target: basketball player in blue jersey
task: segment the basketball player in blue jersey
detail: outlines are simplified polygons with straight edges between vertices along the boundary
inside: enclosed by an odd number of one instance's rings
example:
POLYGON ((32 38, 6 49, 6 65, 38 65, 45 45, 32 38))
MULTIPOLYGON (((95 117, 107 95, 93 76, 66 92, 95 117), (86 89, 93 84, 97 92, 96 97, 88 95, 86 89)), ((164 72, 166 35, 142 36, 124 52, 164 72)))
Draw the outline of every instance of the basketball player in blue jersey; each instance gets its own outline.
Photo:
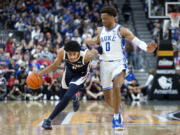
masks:
POLYGON ((133 45, 137 45, 139 47, 143 50, 148 52, 152 52, 157 48, 157 44, 153 42, 147 44, 139 39, 128 29, 116 23, 116 19, 117 13, 115 8, 108 6, 101 9, 101 17, 103 26, 98 30, 99 32, 97 36, 91 39, 86 39, 85 42, 86 44, 91 45, 99 44, 102 48, 103 52, 100 58, 101 63, 100 64, 100 70, 101 84, 103 89, 105 100, 114 110, 114 116, 112 122, 112 127, 115 129, 122 129, 125 127, 122 125, 123 119, 120 110, 121 100, 121 96, 120 89, 124 81, 125 75, 126 77, 127 67, 127 60, 125 56, 125 39, 131 41, 133 45))
POLYGON ((56 106, 54 110, 47 119, 45 119, 42 125, 43 128, 46 129, 52 129, 51 122, 61 111, 63 111, 77 91, 83 87, 83 83, 84 83, 88 75, 89 66, 89 62, 98 55, 98 51, 94 49, 90 50, 81 51, 80 45, 75 41, 69 41, 69 42, 65 44, 64 48, 62 48, 57 52, 57 56, 54 62, 49 66, 43 70, 39 72, 40 77, 41 76, 45 74, 47 74, 53 71, 61 64, 64 59, 65 63, 65 70, 63 74, 62 81, 62 88, 67 90, 65 94, 61 100, 56 106))

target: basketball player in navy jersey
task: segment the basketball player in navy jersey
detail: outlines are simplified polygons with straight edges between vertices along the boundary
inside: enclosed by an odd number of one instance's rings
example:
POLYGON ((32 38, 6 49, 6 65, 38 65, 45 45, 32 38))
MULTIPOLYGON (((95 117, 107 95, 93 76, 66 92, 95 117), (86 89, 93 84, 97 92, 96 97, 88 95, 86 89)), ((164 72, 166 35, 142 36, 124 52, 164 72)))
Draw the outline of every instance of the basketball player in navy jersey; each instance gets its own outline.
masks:
POLYGON ((51 122, 61 111, 63 111, 77 91, 83 87, 83 83, 84 83, 88 75, 89 66, 89 62, 98 55, 98 51, 94 49, 90 50, 81 51, 80 45, 75 41, 69 41, 69 42, 65 44, 64 48, 62 48, 57 52, 57 56, 53 64, 49 66, 43 70, 39 72, 40 77, 41 76, 45 74, 47 74, 53 71, 61 64, 64 59, 65 63, 65 70, 63 74, 62 81, 62 87, 63 89, 67 89, 67 91, 61 100, 56 106, 54 110, 47 119, 45 119, 42 125, 43 128, 46 129, 52 129, 51 122))
POLYGON ((128 67, 127 66, 127 60, 125 56, 125 38, 130 41, 131 41, 133 45, 136 45, 143 50, 147 52, 152 52, 157 48, 157 44, 153 42, 147 44, 139 39, 128 29, 116 23, 116 19, 117 13, 115 8, 108 6, 101 9, 101 18, 103 26, 99 29, 98 30, 99 32, 97 36, 91 39, 86 39, 85 42, 86 44, 91 45, 99 44, 102 48, 103 52, 101 56, 100 57, 101 62, 100 65, 100 70, 101 84, 103 89, 105 100, 114 110, 114 116, 112 122, 112 127, 115 129, 123 129, 124 127, 122 123, 123 121, 122 116, 120 110, 121 100, 121 96, 120 89, 124 81, 128 67))

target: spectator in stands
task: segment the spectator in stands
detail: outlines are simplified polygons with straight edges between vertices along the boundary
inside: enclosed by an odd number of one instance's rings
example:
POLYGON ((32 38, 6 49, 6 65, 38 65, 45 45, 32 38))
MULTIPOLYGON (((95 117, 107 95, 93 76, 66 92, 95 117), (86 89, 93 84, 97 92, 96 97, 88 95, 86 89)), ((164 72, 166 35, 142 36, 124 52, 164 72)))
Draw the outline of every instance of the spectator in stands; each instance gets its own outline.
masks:
POLYGON ((133 69, 132 65, 130 65, 128 66, 128 70, 129 70, 124 82, 124 83, 121 88, 121 92, 125 99, 128 99, 129 97, 128 89, 128 85, 135 79, 136 79, 136 77, 133 71, 133 69))
POLYGON ((0 101, 5 99, 5 98, 7 95, 7 91, 6 80, 3 75, 3 71, 1 69, 0 71, 0 101))
POLYGON ((131 9, 129 0, 126 0, 122 7, 122 12, 124 19, 124 20, 126 24, 129 20, 131 14, 131 10, 133 9, 131 9))
MULTIPOLYGON (((25 80, 25 76, 30 71, 38 71, 41 65, 44 65, 44 59, 42 60, 42 56, 46 56, 51 63, 56 55, 56 49, 60 47, 65 43, 73 38, 81 44, 85 38, 94 36, 94 28, 98 26, 100 20, 99 16, 100 16, 99 12, 101 8, 105 5, 115 3, 112 1, 105 1, 104 3, 101 1, 93 1, 87 2, 83 0, 77 1, 48 1, 48 0, 40 2, 21 0, 22 1, 15 0, 11 1, 5 6, 3 8, 2 14, 0 14, 0 19, 5 29, 17 30, 14 32, 23 33, 24 37, 22 39, 14 38, 17 34, 13 34, 13 38, 11 33, 8 37, 7 43, 3 39, 1 43, 4 44, 0 48, 0 64, 3 64, 2 69, 6 71, 4 75, 7 81, 8 86, 7 86, 10 91, 15 83, 16 77, 21 78, 19 81, 21 88, 25 84, 21 83, 25 80), (25 74, 21 77, 21 67, 25 67, 25 74), (14 82, 12 76, 12 72, 14 77, 14 82)), ((97 69, 98 65, 97 62, 94 62, 93 68, 97 69)), ((36 96, 39 94, 32 94, 32 99, 34 99, 34 95, 36 96)), ((83 49, 86 49, 86 45, 83 43, 83 49)), ((26 86, 23 88, 21 89, 26 89, 26 86)), ((57 79, 61 79, 61 76, 57 79)), ((3 37, 7 35, 3 35, 3 37)), ((48 63, 50 62, 46 61, 48 63)), ((31 94, 31 92, 28 93, 31 94)))
POLYGON ((141 94, 140 96, 141 92, 141 87, 139 85, 137 80, 135 79, 133 79, 128 85, 128 90, 129 96, 132 102, 133 101, 140 101, 141 99, 141 94))
POLYGON ((20 18, 17 22, 14 27, 18 30, 16 31, 24 31, 25 29, 25 25, 23 19, 24 18, 20 18))
POLYGON ((145 86, 141 86, 142 92, 142 93, 144 96, 148 96, 149 93, 151 89, 153 80, 154 78, 155 73, 155 69, 150 69, 149 72, 148 77, 144 85, 145 86))
POLYGON ((49 79, 46 78, 46 80, 43 92, 45 92, 45 96, 44 94, 45 98, 45 99, 50 100, 58 100, 59 98, 59 94, 58 93, 60 89, 59 84, 58 86, 57 80, 53 79, 49 77, 49 79))
MULTIPOLYGON (((89 31, 85 31, 82 36, 82 41, 86 40, 84 39, 92 38, 91 32, 89 31)), ((87 47, 85 43, 83 41, 82 48, 86 49, 87 47)))
POLYGON ((152 32, 153 38, 156 42, 157 40, 158 42, 160 33, 161 26, 160 28, 160 23, 154 23, 154 27, 152 32))
POLYGON ((78 42, 80 45, 82 43, 82 39, 79 34, 78 30, 75 30, 74 33, 74 37, 73 35, 72 40, 74 40, 78 42))
POLYGON ((133 68, 130 64, 128 67, 129 72, 128 70, 128 74, 125 79, 125 85, 128 85, 132 80, 136 79, 136 77, 133 71, 133 68))
POLYGON ((90 76, 87 80, 85 90, 87 95, 87 99, 90 100, 102 99, 103 93, 101 90, 100 81, 99 75, 98 71, 94 71, 95 74, 94 74, 91 79, 90 76))
POLYGON ((52 95, 54 100, 59 100, 60 98, 60 96, 59 92, 60 94, 61 83, 59 82, 55 79, 53 79, 52 83, 53 81, 52 90, 53 88, 52 93, 52 95))
POLYGON ((54 57, 52 53, 50 51, 49 47, 44 47, 43 49, 39 54, 39 59, 46 59, 52 61, 53 61, 54 57))
POLYGON ((56 34, 55 38, 54 43, 56 47, 57 50, 59 48, 62 47, 62 39, 63 41, 62 36, 59 32, 56 32, 56 34))
MULTIPOLYGON (((133 53, 132 51, 130 55, 133 55, 131 56, 132 58, 132 64, 134 69, 138 70, 142 68, 142 63, 141 65, 140 60, 142 56, 141 54, 142 54, 140 49, 136 46, 133 46, 133 53)), ((130 62, 130 64, 131 64, 131 63, 130 62)))
POLYGON ((177 71, 177 72, 180 76, 180 50, 178 51, 177 52, 177 53, 174 59, 175 63, 175 67, 177 71))
POLYGON ((22 66, 17 77, 19 82, 19 86, 18 86, 22 92, 25 92, 26 83, 25 82, 27 76, 26 69, 23 67, 22 66))
MULTIPOLYGON (((51 79, 50 75, 47 75, 43 77, 44 79, 43 91, 44 95, 44 99, 49 100, 51 100, 51 97, 53 93, 53 86, 52 77, 51 79)), ((45 68, 41 68, 41 70, 43 69, 45 68)))
POLYGON ((11 58, 9 53, 3 53, 0 59, 0 62, 3 67, 4 65, 4 68, 8 68, 8 67, 10 63, 10 58, 11 58))
POLYGON ((5 48, 5 45, 3 44, 1 38, 0 40, 0 53, 2 53, 4 48, 5 48))
POLYGON ((7 80, 7 87, 8 93, 12 90, 15 82, 15 77, 12 73, 9 78, 7 80))
POLYGON ((38 25, 36 26, 35 27, 32 31, 31 34, 31 40, 33 41, 37 40, 36 41, 40 38, 40 27, 38 25))
POLYGON ((11 100, 22 100, 24 97, 24 92, 21 91, 20 88, 19 80, 17 78, 16 80, 15 78, 14 83, 12 86, 10 91, 8 95, 8 99, 11 100))
POLYGON ((14 44, 16 43, 13 42, 13 38, 11 37, 10 36, 7 40, 5 48, 5 52, 9 53, 11 57, 13 56, 14 52, 14 44))
POLYGON ((34 100, 32 101, 42 100, 43 99, 43 95, 41 87, 40 89, 33 91, 35 90, 29 90, 28 94, 26 96, 27 100, 34 100))

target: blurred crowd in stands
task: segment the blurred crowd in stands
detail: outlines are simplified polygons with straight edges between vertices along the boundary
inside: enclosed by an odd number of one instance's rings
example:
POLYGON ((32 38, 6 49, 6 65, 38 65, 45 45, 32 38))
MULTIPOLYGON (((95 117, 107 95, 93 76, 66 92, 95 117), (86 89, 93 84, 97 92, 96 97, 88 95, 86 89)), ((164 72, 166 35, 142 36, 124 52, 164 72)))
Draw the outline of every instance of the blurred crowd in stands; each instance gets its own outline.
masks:
MULTIPOLYGON (((180 74, 180 22, 178 23, 176 27, 172 25, 172 20, 170 19, 157 19, 159 18, 155 19, 148 20, 147 25, 148 28, 151 32, 153 36, 153 39, 158 42, 159 40, 166 39, 164 40, 171 38, 174 51, 174 57, 175 67, 178 73, 180 74)), ((151 0, 151 15, 154 16, 164 16, 165 14, 165 2, 180 2, 179 0, 161 0, 159 1, 155 0, 151 0)), ((180 9, 178 6, 178 4, 173 4, 168 6, 168 13, 172 13, 170 12, 176 13, 180 13, 180 9)), ((144 6, 144 10, 146 14, 146 15, 148 19, 148 1, 146 0, 141 0, 144 6)), ((179 16, 175 16, 175 20, 177 18, 179 18, 179 16)))
MULTIPOLYGON (((0 7, 4 7, 0 11, 0 21, 4 29, 10 29, 18 31, 23 38, 18 42, 15 36, 17 36, 10 32, 4 45, 1 41, 0 50, 0 100, 8 99, 11 100, 38 100, 42 99, 53 100, 58 100, 61 96, 61 79, 64 67, 64 63, 54 72, 43 77, 44 83, 42 87, 38 90, 32 90, 28 88, 25 83, 25 79, 30 71, 38 72, 47 66, 51 64, 56 56, 56 51, 65 44, 68 40, 76 40, 82 45, 82 49, 86 49, 88 47, 82 42, 86 38, 90 38, 94 36, 96 27, 100 24, 100 9, 105 5, 113 5, 117 8, 116 4, 109 0, 96 1, 86 0, 76 0, 78 1, 70 0, 69 1, 63 0, 35 0, 5 0, 0 7)), ((101 89, 99 74, 99 64, 98 60, 91 61, 91 73, 85 85, 86 86, 84 90, 79 90, 87 94, 85 94, 84 98, 89 99, 102 99, 103 95, 101 89)))
MULTIPOLYGON (((5 0, 1 3, 0 16, 0 21, 4 29, 9 29, 18 31, 23 38, 18 42, 16 36, 9 32, 5 45, 0 41, 0 100, 45 100, 59 100, 61 97, 61 79, 64 67, 64 64, 60 65, 56 71, 43 77, 44 83, 42 87, 38 90, 32 90, 28 88, 25 83, 25 79, 30 71, 38 72, 47 66, 51 64, 56 56, 56 51, 61 47, 69 40, 76 40, 82 45, 82 49, 86 49, 87 47, 83 40, 94 36, 97 26, 101 25, 100 14, 100 9, 105 5, 113 5, 119 11, 117 4, 111 0, 46 0, 5 0)), ((93 100, 102 99, 103 95, 101 89, 99 73, 99 60, 95 60, 91 62, 91 72, 84 89, 80 90, 83 95, 83 99, 93 100)), ((152 75, 144 86, 140 86, 133 72, 133 67, 129 65, 130 73, 127 77, 122 90, 125 99, 136 100, 140 100, 140 95, 147 95, 147 90, 153 80, 152 75)), ((153 34, 157 33, 159 26, 158 22, 150 22, 148 25, 153 34)), ((125 22, 129 20, 128 15, 124 15, 125 19, 125 22)), ((154 70, 150 74, 154 75, 154 70)), ((124 8, 122 12, 126 12, 124 8)), ((154 38, 158 36, 155 34, 154 38)))

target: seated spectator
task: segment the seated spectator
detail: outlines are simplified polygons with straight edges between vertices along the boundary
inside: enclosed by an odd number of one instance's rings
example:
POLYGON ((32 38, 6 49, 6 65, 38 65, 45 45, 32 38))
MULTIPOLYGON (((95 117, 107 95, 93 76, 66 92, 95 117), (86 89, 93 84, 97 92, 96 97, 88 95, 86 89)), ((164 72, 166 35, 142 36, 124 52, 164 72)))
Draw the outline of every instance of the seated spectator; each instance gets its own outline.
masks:
POLYGON ((142 92, 144 96, 147 96, 152 86, 153 78, 154 80, 155 69, 151 69, 150 68, 148 77, 144 86, 141 86, 142 92))
POLYGON ((124 83, 121 88, 121 92, 123 96, 124 99, 125 97, 125 100, 128 100, 129 96, 128 89, 129 82, 130 84, 132 80, 133 81, 135 78, 136 80, 136 77, 134 73, 133 74, 133 69, 131 65, 128 66, 128 70, 129 70, 127 75, 124 81, 124 83))
POLYGON ((60 94, 59 93, 61 88, 58 82, 54 79, 53 78, 52 82, 48 87, 49 95, 47 95, 47 100, 59 100, 60 98, 60 94))
POLYGON ((24 98, 24 94, 21 92, 20 87, 19 80, 17 79, 15 79, 14 84, 11 89, 11 90, 8 95, 8 99, 11 100, 22 100, 24 98))
POLYGON ((43 77, 44 78, 43 91, 44 95, 44 99, 48 100, 52 100, 51 99, 53 88, 52 78, 48 75, 43 77))
POLYGON ((43 49, 39 54, 39 59, 46 59, 50 61, 53 61, 54 57, 52 53, 50 52, 50 48, 48 47, 44 47, 43 49))
POLYGON ((4 100, 7 95, 7 89, 6 84, 6 80, 3 75, 3 71, 1 69, 0 71, 0 100, 4 100))
POLYGON ((132 66, 128 66, 128 69, 129 71, 125 79, 125 83, 123 83, 127 86, 130 82, 136 78, 135 73, 134 75, 132 66))
POLYGON ((19 86, 21 91, 24 92, 25 90, 26 83, 25 82, 27 75, 26 71, 24 70, 27 70, 23 67, 20 67, 20 70, 18 76, 17 75, 19 82, 19 86))
POLYGON ((180 75, 180 50, 175 52, 174 60, 175 64, 175 68, 178 74, 180 75))
POLYGON ((62 84, 55 79, 53 79, 52 84, 52 94, 53 100, 59 100, 60 98, 59 91, 60 93, 61 85, 59 84, 62 84))
POLYGON ((94 73, 92 77, 90 79, 90 76, 87 80, 86 86, 85 88, 87 96, 87 99, 91 100, 96 99, 101 99, 103 95, 103 92, 101 90, 100 80, 99 73, 97 70, 93 70, 93 74, 94 73))
POLYGON ((13 50, 14 46, 15 43, 14 43, 12 38, 10 38, 12 37, 8 38, 6 43, 5 50, 6 53, 10 53, 8 54, 12 57, 14 54, 14 48, 13 50))
POLYGON ((35 90, 28 89, 28 92, 26 94, 26 100, 37 101, 38 100, 42 100, 43 98, 42 88, 35 90))
POLYGON ((131 81, 128 85, 128 90, 129 96, 132 102, 133 101, 140 101, 141 96, 140 98, 141 91, 141 87, 139 85, 137 80, 135 79, 131 81))
POLYGON ((7 80, 7 89, 8 93, 12 90, 15 82, 15 77, 12 73, 9 78, 7 80))

